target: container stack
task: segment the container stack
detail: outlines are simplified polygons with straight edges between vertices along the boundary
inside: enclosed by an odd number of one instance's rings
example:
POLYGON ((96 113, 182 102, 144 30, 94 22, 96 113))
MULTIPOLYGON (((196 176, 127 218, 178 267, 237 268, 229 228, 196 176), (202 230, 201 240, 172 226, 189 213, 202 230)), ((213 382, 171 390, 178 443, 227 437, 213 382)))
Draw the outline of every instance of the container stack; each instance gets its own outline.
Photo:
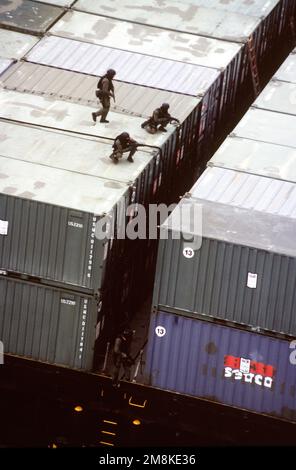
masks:
POLYGON ((209 162, 209 166, 162 227, 163 238, 160 242, 147 361, 147 380, 154 386, 289 420, 296 421, 296 296, 296 220, 295 137, 296 113, 293 104, 295 92, 295 52, 294 50, 241 121, 209 162))
POLYGON ((7 353, 68 367, 89 370, 93 368, 96 344, 99 361, 107 343, 131 317, 144 299, 153 276, 156 244, 153 240, 130 240, 124 235, 127 224, 136 217, 138 204, 148 208, 150 203, 171 202, 185 189, 186 180, 201 159, 208 159, 216 139, 226 133, 225 126, 242 107, 245 99, 250 101, 259 92, 261 71, 269 64, 271 49, 275 54, 291 35, 292 2, 281 0, 255 1, 251 13, 232 12, 217 0, 207 9, 204 5, 170 2, 160 8, 157 2, 140 1, 131 6, 109 2, 55 0, 40 2, 22 0, 1 9, 0 22, 1 89, 0 94, 0 194, 0 264, 1 274, 0 335, 7 353), (116 100, 108 116, 109 125, 93 124, 91 115, 98 107, 94 92, 99 78, 109 67, 116 70, 115 90, 116 100), (132 165, 124 159, 116 167, 109 158, 114 138, 124 130, 141 144, 132 165), (148 134, 140 125, 164 102, 169 102, 171 114, 180 120, 180 126, 169 125, 166 133, 148 134), (104 226, 112 228, 111 233, 101 230, 104 226))

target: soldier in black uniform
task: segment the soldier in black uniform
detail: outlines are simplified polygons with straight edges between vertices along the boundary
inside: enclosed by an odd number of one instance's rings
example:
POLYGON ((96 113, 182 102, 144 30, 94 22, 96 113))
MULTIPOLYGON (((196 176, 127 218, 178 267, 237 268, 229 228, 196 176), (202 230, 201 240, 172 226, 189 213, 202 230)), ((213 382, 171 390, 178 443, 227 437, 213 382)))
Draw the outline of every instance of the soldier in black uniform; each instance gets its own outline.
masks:
POLYGON ((130 355, 131 345, 133 337, 134 331, 128 328, 126 328, 123 333, 117 336, 115 340, 113 352, 114 371, 113 374, 112 385, 115 387, 119 387, 119 383, 118 383, 121 366, 123 366, 124 372, 124 377, 127 381, 131 379, 130 374, 131 373, 130 368, 134 361, 133 360, 130 355))
POLYGON ((105 123, 110 122, 106 118, 110 109, 110 96, 115 100, 114 87, 112 80, 116 73, 114 69, 109 69, 105 75, 101 77, 98 83, 97 87, 96 94, 102 106, 97 112, 92 112, 92 117, 95 123, 98 116, 101 116, 100 122, 105 123))
POLYGON ((163 103, 160 108, 155 109, 151 117, 140 126, 146 130, 146 131, 154 135, 158 130, 163 132, 167 132, 166 127, 169 123, 174 121, 180 123, 178 119, 171 116, 168 111, 169 107, 169 103, 163 103))
POLYGON ((122 158, 124 152, 129 152, 129 155, 127 159, 130 162, 134 162, 133 158, 132 158, 135 153, 137 149, 138 143, 133 139, 130 136, 127 132, 123 132, 115 138, 113 145, 113 151, 110 157, 113 161, 114 163, 118 163, 118 159, 122 158))

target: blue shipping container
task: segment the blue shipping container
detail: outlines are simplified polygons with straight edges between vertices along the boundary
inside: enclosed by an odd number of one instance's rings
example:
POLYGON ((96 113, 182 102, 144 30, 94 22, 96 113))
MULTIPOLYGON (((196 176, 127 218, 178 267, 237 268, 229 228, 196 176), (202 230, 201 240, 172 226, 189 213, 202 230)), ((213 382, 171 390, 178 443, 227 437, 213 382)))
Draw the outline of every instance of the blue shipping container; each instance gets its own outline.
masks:
POLYGON ((194 319, 171 313, 158 312, 152 315, 149 336, 146 364, 146 376, 150 385, 163 389, 203 398, 240 408, 274 416, 296 422, 296 342, 292 343, 281 339, 250 332, 231 327, 219 325, 212 322, 194 319))

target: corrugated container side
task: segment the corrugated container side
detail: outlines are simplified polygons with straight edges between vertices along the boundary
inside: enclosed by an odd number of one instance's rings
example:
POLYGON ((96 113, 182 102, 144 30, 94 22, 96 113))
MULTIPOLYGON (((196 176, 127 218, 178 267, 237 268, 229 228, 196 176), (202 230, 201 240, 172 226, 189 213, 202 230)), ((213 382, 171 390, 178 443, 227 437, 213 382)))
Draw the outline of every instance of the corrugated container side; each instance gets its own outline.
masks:
POLYGON ((274 253, 268 253, 263 250, 203 238, 201 248, 197 251, 192 259, 187 259, 183 253, 183 249, 186 245, 183 240, 160 240, 155 294, 153 302, 154 306, 173 308, 179 311, 185 311, 208 317, 215 318, 264 330, 291 335, 296 335, 296 319, 294 314, 296 305, 296 259, 274 253), (255 274, 257 282, 255 289, 248 286, 249 278, 255 274))
POLYGON ((90 297, 68 291, 58 290, 35 284, 8 279, 0 277, 0 338, 4 345, 4 352, 48 363, 62 365, 72 368, 87 370, 92 368, 94 351, 95 335, 95 328, 97 320, 97 308, 96 301, 90 297))
POLYGON ((291 35, 291 31, 290 20, 294 6, 290 0, 284 0, 277 3, 277 4, 267 16, 262 20, 261 24, 254 33, 254 38, 255 48, 257 52, 257 59, 260 73, 264 74, 266 65, 270 59, 275 56, 276 52, 281 50, 285 43, 289 42, 291 35))
POLYGON ((0 249, 1 269, 42 279, 59 284, 70 284, 77 288, 79 287, 92 290, 100 286, 102 278, 102 268, 98 260, 103 259, 103 242, 96 239, 93 246, 93 231, 97 218, 90 214, 26 199, 0 194, 0 217, 2 221, 8 222, 7 234, 0 235, 0 249), (91 255, 98 261, 92 265, 92 271, 88 270, 91 255))
POLYGON ((166 312, 161 309, 152 314, 150 326, 145 372, 148 384, 159 388, 206 399, 235 407, 296 422, 296 379, 295 350, 291 349, 290 342, 241 330, 166 312))
POLYGON ((191 313, 197 316, 213 317, 226 321, 244 325, 249 328, 271 331, 275 334, 296 335, 296 319, 294 315, 296 298, 295 294, 296 284, 296 252, 294 235, 295 229, 295 219, 277 214, 275 208, 271 213, 245 208, 244 203, 238 203, 237 207, 201 199, 184 199, 162 226, 153 303, 155 309, 164 307, 191 313))

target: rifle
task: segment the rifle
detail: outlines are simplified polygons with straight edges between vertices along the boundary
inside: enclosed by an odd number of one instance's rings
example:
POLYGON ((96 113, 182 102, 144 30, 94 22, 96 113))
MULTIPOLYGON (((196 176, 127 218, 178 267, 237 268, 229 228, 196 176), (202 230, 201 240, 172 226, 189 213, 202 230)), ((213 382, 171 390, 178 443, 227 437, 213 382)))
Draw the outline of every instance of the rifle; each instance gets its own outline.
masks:
POLYGON ((170 123, 176 122, 179 126, 180 125, 180 121, 176 118, 172 117, 170 117, 170 123))

